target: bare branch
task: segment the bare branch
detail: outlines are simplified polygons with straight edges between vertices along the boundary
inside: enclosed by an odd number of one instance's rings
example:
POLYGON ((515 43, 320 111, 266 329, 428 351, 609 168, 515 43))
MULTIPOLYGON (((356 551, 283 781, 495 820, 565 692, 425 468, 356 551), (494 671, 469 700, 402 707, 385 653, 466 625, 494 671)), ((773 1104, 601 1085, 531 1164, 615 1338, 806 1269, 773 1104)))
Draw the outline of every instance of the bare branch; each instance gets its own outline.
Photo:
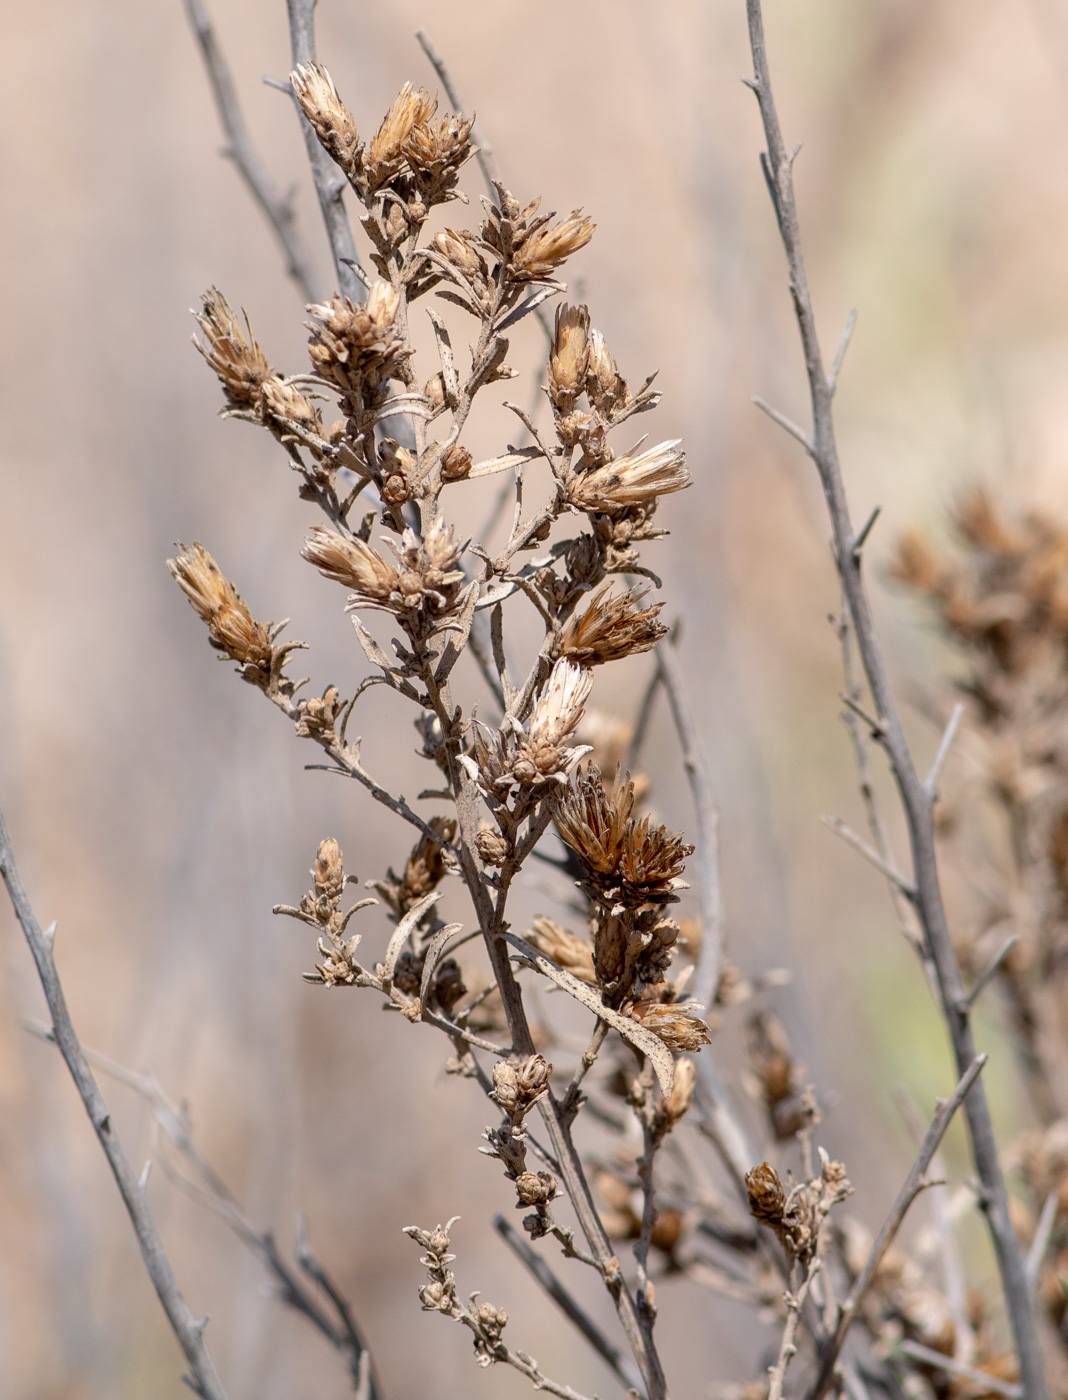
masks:
POLYGON ((859 1308, 885 1254, 901 1225, 910 1206, 926 1184, 925 1175, 953 1116, 978 1078, 988 1058, 984 1054, 976 1057, 963 1075, 950 1098, 940 1103, 914 1163, 844 1304, 840 1305, 838 1324, 821 1357, 817 1378, 807 1393, 806 1400, 821 1400, 832 1384, 840 1353, 859 1308))
POLYGON ((956 735, 964 710, 963 704, 959 702, 954 705, 952 713, 943 733, 935 758, 923 786, 932 801, 936 799, 938 783, 942 768, 956 735))
MULTIPOLYGON (((745 0, 754 71, 752 86, 758 102, 767 145, 763 165, 787 260, 790 291, 801 338, 812 407, 812 456, 820 476, 833 531, 835 555, 872 698, 885 727, 885 744, 908 825, 917 895, 916 906, 936 972, 942 1009, 952 1041, 958 1073, 964 1075, 977 1056, 969 1019, 957 1010, 964 987, 945 916, 936 857, 931 803, 917 772, 903 729, 860 568, 837 451, 830 380, 825 374, 803 257, 792 175, 792 158, 786 151, 771 88, 760 0, 745 0)), ((1021 1248, 1010 1220, 1008 1202, 988 1100, 981 1080, 976 1081, 965 1105, 968 1128, 1017 1353, 1023 1390, 1030 1400, 1043 1400, 1047 1393, 1041 1349, 1021 1248)))
MULTIPOLYGON (((360 265, 351 228, 344 206, 343 195, 346 184, 291 93, 300 122, 312 175, 333 257, 339 291, 356 303, 364 300, 365 281, 353 270, 360 265)), ((316 0, 287 0, 292 62, 295 67, 315 62, 314 12, 316 0)))
POLYGON ((1010 1400, 1021 1400, 1023 1393, 1021 1386, 1015 1383, 1003 1381, 985 1371, 958 1361, 940 1352, 916 1342, 906 1339, 898 1347, 903 1354, 940 1370, 949 1375, 955 1375, 982 1386, 982 1393, 1003 1395, 1010 1400))
POLYGON ((626 1387, 640 1391, 641 1379, 632 1362, 607 1339, 597 1324, 585 1311, 559 1281, 546 1262, 516 1230, 500 1215, 495 1215, 493 1222, 494 1228, 535 1279, 609 1366, 626 1387))
POLYGON ((915 899, 916 893, 915 887, 887 860, 837 817, 826 816, 821 819, 837 835, 858 852, 886 877, 899 892, 911 902, 915 899))
MULTIPOLYGON (((415 36, 444 88, 453 112, 461 116, 467 114, 469 110, 462 101, 442 57, 433 44, 426 30, 418 29, 415 36)), ((472 127, 471 136, 477 148, 476 157, 491 196, 496 197, 495 184, 500 178, 493 149, 476 121, 472 127)))
POLYGON ((853 334, 858 315, 857 309, 853 308, 848 315, 839 345, 834 358, 828 380, 828 388, 831 395, 835 392, 840 371, 853 334))
POLYGON ((1047 1249, 1055 1220, 1059 1202, 1057 1193, 1051 1192, 1046 1198, 1036 1226, 1034 1237, 1025 1262, 1026 1273, 1032 1289, 1036 1286, 1043 1258, 1047 1249))
POLYGON ((984 970, 980 974, 972 988, 968 992, 963 994, 958 1005, 962 1013, 968 1013, 989 982, 1001 966, 1012 949, 1020 940, 1019 935, 1013 935, 1008 938, 995 954, 984 970))
POLYGON ((72 1024, 53 955, 52 939, 41 929, 21 882, 3 815, 0 810, 0 870, 15 913, 31 951, 52 1020, 53 1035, 88 1114, 112 1172, 137 1237, 143 1262, 192 1373, 189 1383, 201 1400, 226 1400, 226 1394, 204 1342, 204 1322, 195 1320, 181 1294, 143 1189, 130 1164, 72 1024))
POLYGON ((765 399, 755 395, 751 401, 770 418, 801 444, 810 455, 814 452, 814 446, 812 440, 795 422, 773 407, 765 399))
POLYGON ((318 272, 298 230, 291 199, 280 195, 252 143, 237 97, 230 69, 221 50, 212 22, 201 0, 184 0, 186 11, 198 42, 227 144, 224 152, 233 162, 270 225, 285 256, 288 274, 296 283, 305 302, 318 302, 323 294, 318 272))

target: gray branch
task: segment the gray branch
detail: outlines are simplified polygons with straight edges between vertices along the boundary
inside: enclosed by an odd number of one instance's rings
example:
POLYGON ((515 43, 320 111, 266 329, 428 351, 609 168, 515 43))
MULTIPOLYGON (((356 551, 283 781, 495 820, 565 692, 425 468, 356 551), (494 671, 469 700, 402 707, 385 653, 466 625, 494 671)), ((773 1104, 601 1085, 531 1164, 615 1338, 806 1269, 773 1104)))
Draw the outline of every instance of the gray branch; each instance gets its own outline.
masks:
POLYGON ((323 295, 318 272, 298 230, 290 198, 280 195, 253 145, 239 104, 230 69, 220 48, 213 24, 201 0, 184 0, 185 8, 199 45, 226 142, 224 152, 233 162, 271 227, 286 259, 287 273, 297 283, 305 302, 319 301, 323 295))
MULTIPOLYGON (((344 207, 343 194, 347 185, 294 99, 303 134, 310 167, 332 254, 340 292, 356 303, 364 299, 364 287, 353 268, 358 261, 352 230, 344 207)), ((316 62, 314 19, 315 0, 287 0, 292 62, 295 67, 316 62)))
MULTIPOLYGON (((834 385, 824 368, 806 275, 792 177, 793 156, 785 148, 771 88, 760 0, 746 0, 754 76, 750 85, 757 97, 767 145, 762 164, 788 262, 790 289, 802 344, 812 406, 812 456, 819 474, 833 530, 834 551, 864 670, 881 724, 880 740, 887 752, 908 827, 916 891, 916 907, 931 960, 935 966, 942 1007, 959 1074, 963 1075, 977 1055, 968 1009, 962 1004, 963 986, 944 911, 935 851, 932 800, 917 772, 901 723, 865 586, 839 464, 832 409, 834 385)), ((988 1100, 981 1080, 976 1080, 964 1103, 971 1145, 1019 1361, 1023 1390, 1030 1400, 1043 1400, 1047 1393, 1039 1337, 1019 1242, 1012 1226, 988 1100)))
POLYGON ((72 1024, 53 954, 54 925, 42 931, 20 879, 3 814, 0 810, 0 871, 15 913, 31 951, 52 1020, 52 1034, 73 1079, 108 1162, 136 1234, 144 1264, 191 1371, 190 1386, 202 1400, 226 1400, 226 1394, 207 1349, 203 1334, 207 1318, 195 1320, 181 1293, 145 1195, 144 1185, 135 1175, 111 1121, 111 1117, 72 1024))

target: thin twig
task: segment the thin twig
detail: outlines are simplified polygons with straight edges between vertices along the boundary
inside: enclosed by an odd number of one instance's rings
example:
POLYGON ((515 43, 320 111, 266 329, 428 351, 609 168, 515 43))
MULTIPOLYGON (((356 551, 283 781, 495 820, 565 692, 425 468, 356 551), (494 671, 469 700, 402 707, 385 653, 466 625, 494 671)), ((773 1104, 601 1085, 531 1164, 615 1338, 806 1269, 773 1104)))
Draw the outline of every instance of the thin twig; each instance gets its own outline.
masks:
POLYGON ((1020 935, 1012 935, 1004 942, 978 977, 973 986, 963 995, 959 1004, 962 1011, 969 1012, 977 999, 1004 962, 1007 956, 1020 940, 1020 935))
POLYGON ((772 406, 765 399, 755 395, 751 401, 763 412, 803 446, 810 455, 814 452, 814 446, 809 436, 791 419, 772 406))
MULTIPOLYGON (((834 425, 832 385, 824 369, 802 251, 792 174, 793 156, 786 151, 771 88, 760 0, 745 0, 754 73, 751 85, 758 101, 767 145, 763 166, 787 260, 790 290, 803 348, 813 417, 812 455, 820 477, 833 530, 835 555, 872 698, 886 730, 883 738, 908 825, 919 915, 927 948, 936 969, 942 1009, 952 1041, 958 1072, 963 1075, 975 1060, 975 1041, 968 1017, 957 1008, 964 987, 946 920, 938 872, 930 798, 918 775, 902 726, 862 575, 838 457, 834 425)), ((1041 1347, 1021 1249, 1009 1216, 1008 1197, 985 1089, 979 1079, 964 1104, 970 1137, 1020 1367, 1021 1382, 1028 1400, 1043 1400, 1047 1393, 1041 1347)))
POLYGON ((663 642, 656 649, 657 663, 682 749, 683 762, 694 803, 697 844, 700 907, 702 932, 700 953, 691 991, 694 1000, 708 1011, 712 1006, 719 984, 723 944, 723 907, 720 875, 719 818, 708 761, 701 745, 689 700, 673 650, 663 642))
MULTIPOLYGON (((312 176, 332 254, 339 291, 355 302, 362 302, 365 296, 364 283, 354 269, 359 265, 355 243, 343 200, 345 185, 338 169, 322 146, 295 98, 291 93, 300 122, 312 176)), ((316 0, 287 0, 292 62, 294 68, 315 62, 314 12, 316 0)))
MULTIPOLYGON (((841 368, 852 337, 858 315, 858 309, 852 308, 848 315, 839 345, 834 358, 828 380, 829 389, 832 395, 835 391, 841 368)), ((871 522, 874 523, 874 513, 871 522)))
POLYGON ((494 1228, 549 1296, 585 1337, 625 1386, 641 1391, 641 1378, 633 1364, 603 1333, 598 1326, 559 1281, 545 1261, 503 1216, 495 1215, 493 1222, 494 1228))
POLYGON ((936 798, 939 778, 964 712, 964 705, 959 702, 954 705, 952 713, 943 733, 936 755, 924 783, 924 787, 932 801, 936 798))
POLYGON ((939 1369, 949 1375, 955 1375, 981 1386, 983 1394, 993 1393, 1007 1397, 1011 1400, 1021 1400, 1023 1392, 1019 1384, 1001 1380, 980 1369, 973 1367, 926 1346, 907 1339, 899 1343, 899 1349, 904 1355, 939 1369))
MULTIPOLYGON (((418 29, 415 37, 442 84, 454 113, 461 116, 470 112, 460 97, 442 57, 433 44, 426 30, 418 29)), ((472 126, 471 137, 477 147, 476 158, 492 196, 496 196, 495 185, 499 180, 499 174, 493 149, 476 122, 472 126)))
POLYGON ((31 951, 52 1020, 53 1036, 73 1079, 105 1155, 134 1228, 144 1264, 191 1371, 190 1386, 204 1400, 226 1400, 226 1394, 207 1349, 203 1336, 207 1317, 196 1321, 183 1299, 142 1187, 130 1164, 72 1024, 53 955, 54 923, 47 934, 39 925, 20 878, 2 811, 0 811, 0 871, 15 913, 31 951))
POLYGON ((915 887, 891 864, 840 819, 834 816, 824 816, 822 819, 825 825, 867 860, 886 877, 903 896, 911 902, 915 899, 915 887))
POLYGON ((916 1159, 896 1199, 846 1300, 840 1307, 838 1324, 821 1357, 817 1378, 807 1393, 806 1400, 821 1400, 832 1384, 841 1350, 861 1304, 883 1258, 900 1227, 910 1206, 925 1185, 925 1174, 957 1109, 964 1100, 986 1064, 987 1056, 983 1054, 976 1057, 961 1078, 950 1098, 939 1104, 916 1159))
POLYGON ((318 302, 323 296, 319 274, 298 230, 291 198, 280 195, 252 143, 237 97, 231 72, 220 47, 212 22, 201 0, 183 0, 200 48, 219 118, 227 142, 224 152, 233 162, 270 225, 286 259, 288 275, 295 281, 305 302, 318 302))
POLYGON ((1045 1254, 1056 1217, 1059 1202, 1057 1193, 1051 1192, 1046 1198, 1036 1226, 1035 1234, 1025 1262, 1026 1274, 1033 1290, 1036 1286, 1042 1261, 1045 1254))

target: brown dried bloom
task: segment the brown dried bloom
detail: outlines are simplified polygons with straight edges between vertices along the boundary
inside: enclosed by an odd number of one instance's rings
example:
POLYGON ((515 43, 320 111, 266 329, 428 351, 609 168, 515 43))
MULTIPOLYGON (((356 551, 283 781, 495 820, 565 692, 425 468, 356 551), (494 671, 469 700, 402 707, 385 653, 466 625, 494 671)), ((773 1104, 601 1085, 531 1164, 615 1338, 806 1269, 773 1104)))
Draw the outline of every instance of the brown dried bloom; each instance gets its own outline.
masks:
POLYGON ((507 1061, 498 1061, 493 1068, 494 1089, 492 1095, 502 1109, 514 1123, 518 1123, 542 1095, 547 1091, 553 1068, 539 1053, 528 1057, 517 1066, 507 1061))
POLYGON ((515 720, 506 720, 500 730, 488 730, 479 724, 474 731, 474 755, 479 777, 486 791, 504 799, 515 786, 532 789, 565 782, 567 772, 582 755, 583 750, 570 747, 567 743, 579 722, 592 685, 592 673, 562 658, 554 666, 525 731, 515 720))
POLYGON ((387 282, 377 281, 371 289, 365 303, 357 304, 337 293, 328 302, 310 305, 308 309, 317 321, 310 324, 309 356, 317 374, 347 395, 361 396, 366 387, 373 394, 387 378, 397 375, 399 363, 408 352, 396 328, 396 316, 399 305, 399 292, 387 282))
MULTIPOLYGON (((414 847, 406 864, 402 888, 405 910, 438 886, 446 872, 446 852, 441 843, 424 833, 414 847)), ((457 823, 454 817, 432 816, 428 824, 434 831, 446 841, 451 842, 456 835, 457 823)))
POLYGON ((538 915, 534 918, 532 926, 525 934, 526 941, 580 980, 591 985, 596 985, 597 978, 594 970, 593 947, 589 940, 578 937, 547 916, 538 915))
POLYGON ((696 1086, 697 1072, 697 1065, 692 1059, 683 1058, 676 1062, 672 1091, 664 1107, 666 1117, 671 1125, 680 1121, 691 1105, 696 1086))
POLYGON ((668 1048, 677 1053, 699 1051, 703 1045, 711 1043, 711 1037, 707 1025, 699 1013, 704 1009, 696 1003, 690 1002, 681 1003, 639 1002, 630 1013, 631 1017, 660 1038, 668 1048))
POLYGON ((261 390, 260 403, 263 414, 269 425, 274 424, 284 426, 288 422, 321 432, 322 426, 319 413, 314 404, 308 397, 276 375, 272 375, 264 383, 261 390))
POLYGON ((589 243, 596 226, 592 220, 582 215, 581 210, 577 210, 553 228, 544 227, 544 222, 518 243, 512 261, 512 270, 516 281, 539 281, 547 279, 567 259, 589 243))
POLYGON ((320 739, 327 739, 335 734, 335 726, 345 708, 346 702, 342 699, 337 686, 329 686, 321 697, 312 697, 298 701, 299 717, 294 728, 298 736, 320 739))
POLYGON ((507 859, 511 849, 507 840, 487 824, 482 823, 476 837, 476 848, 481 859, 491 866, 502 866, 507 859))
POLYGON ((413 91, 411 82, 406 82, 394 102, 371 141, 368 152, 369 180, 372 189, 377 188, 399 170, 403 160, 403 149, 415 127, 426 124, 436 111, 437 102, 423 90, 413 91))
POLYGON ((315 131, 320 142, 331 157, 351 180, 357 175, 362 165, 363 144, 359 139, 354 120, 342 101, 326 68, 317 62, 297 67, 290 75, 290 82, 305 116, 315 131))
MULTIPOLYGON (((403 152, 415 177, 424 208, 449 200, 456 185, 459 170, 474 152, 469 142, 474 120, 448 114, 435 122, 427 121, 415 125, 403 147, 403 152)), ((409 202, 409 216, 417 217, 421 212, 414 202, 409 202)))
POLYGON ((586 473, 577 475, 569 487, 570 500, 583 511, 613 512, 653 504, 659 496, 687 488, 693 480, 684 464, 684 454, 679 449, 680 440, 670 440, 636 456, 624 456, 586 473))
POLYGON ((194 334, 193 343, 217 375, 222 385, 228 410, 232 412, 258 413, 261 391, 272 372, 264 354, 252 334, 247 315, 243 332, 222 293, 214 286, 202 295, 202 310, 195 315, 208 343, 208 348, 202 346, 194 334))
POLYGON ((399 589, 399 571, 359 538, 348 539, 324 526, 316 525, 311 530, 300 555, 318 568, 324 577, 338 582, 352 589, 362 603, 384 605, 399 589))
POLYGON ((647 608, 640 607, 649 589, 633 588, 620 595, 611 596, 611 584, 606 582, 595 594, 583 614, 571 616, 558 641, 558 654, 587 667, 602 664, 645 652, 653 648, 669 629, 657 620, 664 603, 659 601, 647 608))
POLYGON ((458 444, 453 444, 444 453, 442 459, 442 478, 446 481, 455 481, 464 479, 469 473, 473 464, 473 459, 469 450, 458 444))
POLYGON ((396 556, 398 562, 396 592, 389 605, 410 633, 428 636, 455 611, 464 583, 464 573, 457 567, 463 548, 455 542, 451 527, 439 515, 421 539, 411 528, 405 531, 399 546, 390 539, 387 543, 396 556))
POLYGON ((614 410, 629 403, 631 397, 627 383, 619 373, 615 359, 609 352, 603 336, 599 331, 593 330, 590 337, 586 388, 590 401, 598 411, 609 417, 614 410))
POLYGON ((557 308, 555 320, 555 333, 550 349, 548 374, 550 395, 556 408, 563 413, 571 411, 576 397, 584 390, 589 359, 590 318, 588 309, 585 305, 574 307, 565 303, 557 308))
POLYGON ((539 1206, 547 1204, 554 1199, 558 1188, 556 1179, 551 1172, 542 1170, 537 1172, 529 1171, 522 1172, 514 1179, 518 1203, 522 1206, 539 1206))
POLYGON ((603 900, 633 908, 647 902, 664 903, 674 899, 673 892, 693 847, 684 843, 681 836, 653 823, 649 815, 637 820, 633 815, 634 787, 629 776, 622 782, 618 770, 611 791, 606 790, 599 768, 591 764, 572 777, 564 791, 552 799, 554 819, 563 841, 577 854, 587 870, 589 882, 603 900))
POLYGON ((263 686, 268 683, 275 653, 268 628, 253 619, 247 606, 224 576, 212 556, 197 541, 191 549, 179 542, 177 558, 167 560, 168 570, 185 593, 194 609, 208 626, 213 645, 241 664, 243 677, 263 686))
POLYGON ((786 1204, 786 1192, 775 1168, 766 1161, 747 1173, 745 1178, 750 1212, 754 1218, 774 1227, 782 1222, 786 1204))

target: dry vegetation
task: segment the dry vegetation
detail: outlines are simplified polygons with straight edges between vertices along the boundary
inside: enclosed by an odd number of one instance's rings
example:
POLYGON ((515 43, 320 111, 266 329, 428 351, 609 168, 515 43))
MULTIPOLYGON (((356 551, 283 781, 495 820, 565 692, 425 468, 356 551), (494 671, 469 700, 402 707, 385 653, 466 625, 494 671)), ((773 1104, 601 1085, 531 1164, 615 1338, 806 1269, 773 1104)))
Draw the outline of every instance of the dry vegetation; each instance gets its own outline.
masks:
MULTIPOLYGON (((602 1362, 609 1390, 665 1400, 677 1361, 657 1345, 664 1279, 702 1292, 707 1308, 742 1307, 772 1333, 752 1349, 751 1377, 717 1390, 740 1400, 798 1398, 1068 1396, 1068 1006, 1068 531, 1044 515, 1012 519, 982 492, 961 500, 955 554, 911 534, 899 541, 894 575, 926 599, 949 641, 958 707, 930 701, 946 729, 931 771, 921 782, 902 728, 861 570, 872 519, 853 528, 838 466, 832 405, 852 321, 829 368, 821 358, 802 255, 791 168, 771 94, 758 0, 747 4, 769 191, 784 244, 812 402, 811 430, 762 405, 814 461, 827 503, 840 585, 844 707, 870 832, 833 825, 886 879, 903 935, 918 957, 954 1051, 957 1075, 929 1124, 918 1117, 916 1161, 884 1218, 819 1142, 825 1106, 760 993, 788 979, 771 967, 745 974, 725 954, 716 814, 701 742, 673 651, 656 564, 673 494, 694 486, 680 441, 642 435, 661 395, 647 364, 621 371, 589 307, 570 299, 563 269, 596 232, 582 209, 561 217, 511 193, 425 39, 453 108, 407 82, 373 133, 314 57, 310 6, 291 0, 292 94, 305 123, 340 290, 317 299, 291 218, 259 170, 206 14, 189 2, 232 148, 308 297, 308 366, 283 374, 220 290, 204 292, 194 342, 221 385, 224 414, 265 430, 316 520, 293 545, 322 578, 322 607, 367 661, 365 679, 344 686, 295 678, 306 647, 244 599, 204 544, 180 545, 167 565, 220 655, 282 714, 318 769, 360 785, 383 810, 397 853, 357 897, 356 852, 327 832, 309 833, 312 888, 269 892, 306 943, 308 995, 351 999, 354 1017, 390 1012, 482 1103, 492 1125, 457 1150, 490 1157, 504 1180, 492 1205, 498 1235, 602 1362), (977 999, 1001 990, 1036 1127, 1016 1142, 996 1142, 971 1021, 977 999), (695 806, 695 843, 659 820, 643 759, 649 711, 659 690, 670 705, 695 806), (426 780, 411 800, 362 751, 367 697, 379 687, 409 713, 426 780), (544 351, 527 409, 510 399, 509 345, 526 319, 542 323, 544 351), (622 662, 645 655, 649 683, 633 724, 596 709, 622 662), (902 810, 910 861, 896 857, 870 769, 885 757, 902 810), (947 1187, 938 1148, 958 1107, 967 1123, 973 1171, 947 1187), (488 400, 510 412, 515 424, 494 455, 475 459, 469 428, 488 400), (962 1244, 972 1217, 986 1221, 998 1272, 989 1277, 962 1244), (546 906, 528 919, 515 911, 514 890, 543 870, 546 906), (969 893, 951 928, 943 907, 940 860, 969 893), (930 1190, 930 1227, 899 1236, 910 1205, 930 1190), (739 1041, 746 1071, 721 1073, 718 1035, 739 1041), (488 519, 468 486, 489 477, 502 483, 488 519), (360 207, 361 255, 344 214, 343 194, 360 207), (678 916, 690 880, 699 913, 678 916), (476 154, 488 192, 473 199, 476 154)), ((0 866, 43 980, 52 1026, 132 1218, 145 1263, 202 1400, 226 1395, 209 1352, 211 1329, 186 1306, 148 1204, 147 1175, 132 1171, 91 1068, 123 1081, 149 1103, 161 1130, 160 1163, 230 1227, 262 1264, 281 1304, 306 1320, 335 1351, 356 1394, 387 1399, 372 1357, 404 1336, 365 1336, 353 1305, 301 1234, 293 1261, 245 1213, 195 1142, 188 1114, 151 1079, 83 1049, 65 1009, 49 931, 34 919, 0 821, 0 866)), ((510 1367, 540 1390, 582 1400, 567 1378, 545 1374, 526 1318, 465 1289, 464 1225, 423 1220, 416 1201, 407 1233, 422 1252, 421 1308, 467 1328, 479 1367, 510 1367)))

